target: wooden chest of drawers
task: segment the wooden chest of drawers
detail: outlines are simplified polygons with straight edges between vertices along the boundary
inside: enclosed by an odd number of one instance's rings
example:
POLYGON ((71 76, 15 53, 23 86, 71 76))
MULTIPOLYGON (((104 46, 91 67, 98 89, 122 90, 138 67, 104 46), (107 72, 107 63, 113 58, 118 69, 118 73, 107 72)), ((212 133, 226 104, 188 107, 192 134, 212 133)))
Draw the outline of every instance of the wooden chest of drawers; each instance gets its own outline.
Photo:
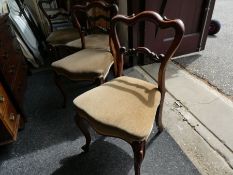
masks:
POLYGON ((1 84, 0 99, 2 95, 4 100, 0 105, 1 109, 0 130, 0 142, 6 143, 6 140, 15 140, 17 133, 19 125, 19 120, 22 125, 25 119, 22 113, 22 103, 25 87, 26 89, 27 71, 27 63, 26 63, 20 47, 18 42, 10 26, 7 15, 3 15, 5 16, 0 16, 0 82, 1 84), (20 115, 22 116, 20 119, 20 115))

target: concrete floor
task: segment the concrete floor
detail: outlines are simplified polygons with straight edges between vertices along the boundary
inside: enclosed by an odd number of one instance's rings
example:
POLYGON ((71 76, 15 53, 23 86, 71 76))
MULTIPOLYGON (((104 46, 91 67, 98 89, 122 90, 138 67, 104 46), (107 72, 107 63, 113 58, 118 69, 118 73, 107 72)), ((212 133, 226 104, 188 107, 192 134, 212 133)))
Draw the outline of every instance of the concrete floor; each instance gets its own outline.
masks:
POLYGON ((212 19, 218 20, 221 24, 221 31, 214 36, 209 36, 207 40, 206 47, 204 51, 191 55, 175 59, 175 61, 190 72, 207 81, 213 86, 214 86, 219 90, 232 99, 233 97, 233 54, 232 56, 233 48, 233 33, 232 35, 233 27, 232 18, 233 4, 233 0, 216 0, 215 8, 212 19))
MULTIPOLYGON (((184 70, 179 68, 179 67, 171 62, 167 65, 166 80, 166 88, 168 92, 176 99, 176 105, 175 109, 184 117, 187 122, 207 143, 211 145, 212 148, 222 156, 232 169, 233 167, 233 141, 232 136, 233 130, 232 126, 233 120, 233 102, 228 99, 219 93, 214 89, 208 86, 207 84, 191 75, 184 70), (183 109, 187 110, 185 113, 183 109)), ((158 64, 150 64, 142 67, 142 69, 152 77, 157 74, 158 70, 158 64)), ((195 142, 192 135, 191 139, 190 137, 191 142, 195 142)), ((213 159, 209 157, 209 158, 207 159, 210 163, 213 159)), ((208 173, 211 172, 211 168, 209 167, 208 173)), ((180 122, 177 121, 173 124, 175 125, 180 122)), ((186 146, 189 147, 190 143, 187 143, 186 146)), ((219 174, 220 170, 218 173, 209 173, 212 174, 219 174)), ((197 150, 198 154, 202 152, 197 150)), ((201 164, 205 164, 203 161, 201 164)), ((192 156, 196 157, 195 154, 192 156)), ((206 154, 205 157, 208 157, 206 154)))

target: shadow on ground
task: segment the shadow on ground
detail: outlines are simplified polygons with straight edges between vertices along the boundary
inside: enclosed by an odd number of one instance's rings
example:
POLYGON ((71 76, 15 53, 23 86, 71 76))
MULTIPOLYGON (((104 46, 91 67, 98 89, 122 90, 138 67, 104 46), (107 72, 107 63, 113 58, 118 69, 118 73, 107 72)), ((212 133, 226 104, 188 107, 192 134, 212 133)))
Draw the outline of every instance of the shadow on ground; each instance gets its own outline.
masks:
POLYGON ((87 153, 81 153, 81 154, 66 158, 62 160, 61 161, 61 168, 57 169, 52 175, 77 175, 75 174, 82 175, 119 175, 119 174, 123 175, 127 175, 130 169, 132 168, 133 164, 133 159, 130 155, 120 148, 115 145, 105 141, 97 141, 90 145, 90 151, 87 153))
POLYGON ((24 129, 18 133, 17 141, 9 145, 3 146, 0 147, 0 161, 9 159, 16 156, 21 156, 35 151, 44 149, 51 146, 68 141, 73 141, 79 137, 80 133, 76 126, 73 118, 75 114, 75 110, 73 104, 72 105, 73 98, 93 87, 94 85, 87 84, 86 82, 79 83, 75 83, 63 78, 62 82, 63 86, 68 98, 68 102, 66 108, 61 108, 62 101, 62 97, 58 89, 55 85, 52 71, 48 70, 49 71, 44 71, 35 73, 28 77, 28 82, 27 89, 25 94, 24 107, 24 113, 27 118, 27 122, 24 129))
POLYGON ((186 68, 191 64, 202 57, 202 55, 200 54, 191 54, 193 55, 189 55, 178 57, 179 58, 174 58, 172 61, 180 65, 181 67, 186 68))
MULTIPOLYGON (((90 152, 86 154, 81 153, 81 146, 85 143, 85 139, 75 125, 73 117, 75 113, 75 109, 72 104, 73 98, 96 85, 88 85, 84 83, 73 83, 64 79, 62 83, 68 98, 67 108, 61 108, 62 96, 54 83, 52 71, 44 71, 33 74, 29 78, 27 91, 25 95, 25 114, 28 118, 25 128, 19 133, 17 141, 12 144, 0 148, 0 175, 16 174, 33 175, 44 174, 63 175, 70 175, 74 174, 85 175, 134 175, 133 164, 133 154, 130 145, 119 139, 98 136, 92 133, 93 137, 93 142, 90 147, 90 152)), ((156 135, 157 129, 154 127, 148 142, 146 154, 145 158, 142 164, 142 174, 148 175, 155 174, 178 175, 200 175, 197 170, 170 136, 167 132, 163 132, 159 137, 156 135)), ((139 78, 144 78, 139 72, 131 71, 125 72, 139 78)))

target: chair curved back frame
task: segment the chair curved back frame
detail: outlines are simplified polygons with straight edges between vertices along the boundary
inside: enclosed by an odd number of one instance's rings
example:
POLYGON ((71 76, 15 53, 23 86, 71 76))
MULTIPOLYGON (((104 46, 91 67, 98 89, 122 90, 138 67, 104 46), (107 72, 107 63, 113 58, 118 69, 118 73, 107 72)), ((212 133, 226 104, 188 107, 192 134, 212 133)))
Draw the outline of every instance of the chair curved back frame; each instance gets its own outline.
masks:
POLYGON ((129 143, 133 149, 134 155, 134 163, 135 175, 140 175, 140 167, 145 155, 145 145, 154 123, 154 115, 156 115, 156 123, 160 133, 163 129, 161 117, 165 91, 165 74, 166 66, 169 60, 174 54, 181 42, 184 32, 184 25, 182 21, 177 19, 173 20, 164 19, 158 14, 152 11, 144 11, 135 16, 128 17, 123 15, 118 15, 112 18, 111 23, 109 44, 112 54, 115 58, 115 64, 117 64, 117 76, 121 76, 123 69, 123 59, 124 55, 132 55, 140 53, 145 54, 161 64, 160 66, 158 78, 158 88, 151 84, 134 78, 126 77, 118 78, 101 86, 79 96, 73 101, 77 108, 77 115, 75 116, 75 120, 78 126, 86 138, 86 143, 82 148, 86 153, 89 149, 89 146, 91 142, 91 136, 84 121, 85 120, 90 124, 95 131, 102 135, 107 136, 120 138, 129 143), (120 44, 117 32, 117 23, 122 22, 129 26, 131 26, 142 21, 150 21, 161 29, 174 28, 175 34, 170 46, 165 53, 159 55, 142 46, 134 48, 127 49, 120 44), (139 100, 135 94, 145 95, 146 99, 153 99, 153 104, 150 105, 139 100), (146 90, 146 86, 150 86, 154 90, 146 90), (144 111, 137 111, 136 108, 145 109, 144 111), (103 99, 103 104, 99 103, 103 99), (121 100, 125 102, 121 104, 121 100), (155 93, 149 93, 149 91, 153 92, 155 93), (149 105, 152 108, 148 108, 149 105), (141 116, 145 114, 145 117, 141 116), (147 120, 149 118, 152 120, 147 120))
POLYGON ((74 20, 75 23, 74 24, 75 26, 78 30, 80 34, 82 45, 82 49, 86 48, 85 45, 85 38, 84 38, 86 34, 101 33, 106 33, 108 34, 110 30, 110 24, 111 18, 117 14, 118 12, 118 6, 114 3, 108 3, 101 1, 94 1, 92 2, 86 4, 88 5, 76 5, 72 7, 72 13, 74 20), (100 14, 96 14, 88 15, 88 12, 95 9, 99 9, 103 11, 106 15, 100 14), (106 22, 105 28, 104 26, 100 26, 98 25, 98 21, 102 19, 106 22), (83 14, 85 19, 79 19, 77 14, 79 14, 81 13, 83 14), (107 13, 108 14, 110 15, 108 17, 107 13))
POLYGON ((63 16, 68 18, 70 15, 71 14, 67 11, 62 12, 60 11, 59 11, 56 13, 52 15, 47 14, 46 10, 44 9, 43 4, 49 4, 49 5, 53 3, 56 0, 39 0, 38 5, 43 14, 46 18, 49 25, 50 31, 50 32, 54 32, 53 31, 52 21, 50 20, 57 18, 59 16, 63 16))
POLYGON ((161 63, 159 70, 158 77, 158 89, 161 93, 161 99, 159 108, 157 112, 156 122, 158 127, 161 132, 163 128, 162 121, 162 111, 165 92, 165 73, 167 64, 178 48, 180 44, 183 37, 185 28, 183 23, 180 19, 170 20, 161 17, 160 15, 153 11, 144 11, 135 16, 135 15, 129 17, 122 15, 118 15, 114 17, 111 22, 111 29, 110 33, 112 41, 111 40, 110 45, 111 51, 115 53, 114 55, 116 58, 114 59, 116 64, 117 70, 116 76, 121 76, 123 71, 124 59, 123 60, 124 55, 133 55, 141 53, 151 58, 156 62, 161 63), (120 44, 117 32, 117 23, 124 23, 129 26, 132 26, 141 21, 148 21, 154 23, 158 28, 164 29, 173 28, 175 32, 174 38, 170 46, 165 53, 159 55, 149 50, 148 48, 144 47, 131 48, 127 49, 120 44))

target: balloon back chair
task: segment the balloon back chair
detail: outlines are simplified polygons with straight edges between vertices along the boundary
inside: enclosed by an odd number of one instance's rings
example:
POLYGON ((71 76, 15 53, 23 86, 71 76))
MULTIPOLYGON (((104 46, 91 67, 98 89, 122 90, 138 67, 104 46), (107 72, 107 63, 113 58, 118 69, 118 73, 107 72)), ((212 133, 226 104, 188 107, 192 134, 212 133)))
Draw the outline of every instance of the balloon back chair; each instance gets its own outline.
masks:
POLYGON ((134 159, 135 175, 140 175, 140 167, 145 154, 145 144, 153 128, 154 120, 160 133, 163 129, 162 120, 162 111, 165 92, 165 72, 167 63, 179 46, 184 32, 184 25, 182 21, 178 19, 172 20, 164 19, 158 14, 152 11, 144 11, 135 16, 127 17, 128 16, 118 15, 112 19, 111 28, 111 35, 112 41, 111 47, 115 52, 117 68, 117 75, 118 77, 86 92, 75 98, 73 102, 77 110, 77 113, 75 119, 78 126, 83 133, 86 139, 86 144, 81 148, 86 152, 88 151, 91 140, 90 134, 86 126, 83 121, 86 120, 95 131, 101 135, 120 138, 129 143, 132 147, 134 154, 134 159), (159 55, 151 51, 145 47, 141 47, 127 49, 120 44, 117 33, 116 24, 122 22, 130 26, 135 24, 140 21, 147 21, 153 23, 161 29, 165 29, 170 28, 174 29, 174 37, 171 38, 172 41, 170 46, 165 53, 159 55), (158 75, 158 85, 134 78, 125 76, 121 76, 123 69, 123 55, 134 55, 140 53, 142 53, 160 63, 160 67, 158 75))
POLYGON ((70 0, 67 0, 65 4, 68 9, 58 7, 57 2, 56 0, 39 0, 38 2, 38 6, 41 11, 42 12, 44 16, 46 21, 43 21, 48 23, 47 26, 48 27, 46 32, 53 31, 55 28, 56 30, 56 25, 60 25, 59 24, 63 25, 63 29, 65 27, 70 27, 70 18, 71 14, 70 12, 70 8, 69 3, 70 5, 70 0))
MULTIPOLYGON (((39 0, 38 3, 39 8, 43 15, 42 16, 42 23, 44 31, 44 33, 46 37, 45 41, 47 46, 47 50, 49 54, 51 60, 57 60, 63 57, 71 54, 81 49, 82 48, 76 48, 67 46, 66 44, 79 38, 80 38, 80 34, 78 30, 74 27, 72 22, 71 12, 66 10, 62 8, 53 8, 51 7, 56 6, 56 0, 39 0)), ((69 0, 67 0, 68 3, 69 0)))
POLYGON ((118 7, 114 4, 110 4, 99 1, 89 2, 87 5, 75 5, 72 10, 76 22, 76 26, 78 30, 81 34, 81 39, 77 40, 71 44, 70 42, 69 47, 77 46, 82 47, 82 50, 61 59, 52 63, 52 67, 55 72, 55 81, 57 86, 60 90, 63 96, 63 107, 65 107, 66 101, 66 96, 62 87, 60 84, 60 77, 63 76, 71 80, 77 81, 78 80, 84 80, 96 82, 100 84, 104 83, 110 69, 114 62, 114 58, 110 50, 109 44, 110 38, 109 40, 110 22, 111 18, 102 14, 109 14, 115 16, 118 11, 118 7), (84 19, 85 24, 81 25, 79 17, 77 12, 83 12, 82 16, 86 16, 85 21, 84 19))
POLYGON ((87 48, 102 49, 109 50, 109 36, 110 24, 111 18, 117 14, 118 12, 118 8, 116 4, 114 3, 109 3, 102 1, 94 1, 90 2, 86 2, 88 3, 85 5, 74 5, 72 8, 72 13, 74 17, 75 21, 75 25, 76 27, 80 32, 80 38, 71 42, 67 43, 67 46, 84 49, 87 48))

